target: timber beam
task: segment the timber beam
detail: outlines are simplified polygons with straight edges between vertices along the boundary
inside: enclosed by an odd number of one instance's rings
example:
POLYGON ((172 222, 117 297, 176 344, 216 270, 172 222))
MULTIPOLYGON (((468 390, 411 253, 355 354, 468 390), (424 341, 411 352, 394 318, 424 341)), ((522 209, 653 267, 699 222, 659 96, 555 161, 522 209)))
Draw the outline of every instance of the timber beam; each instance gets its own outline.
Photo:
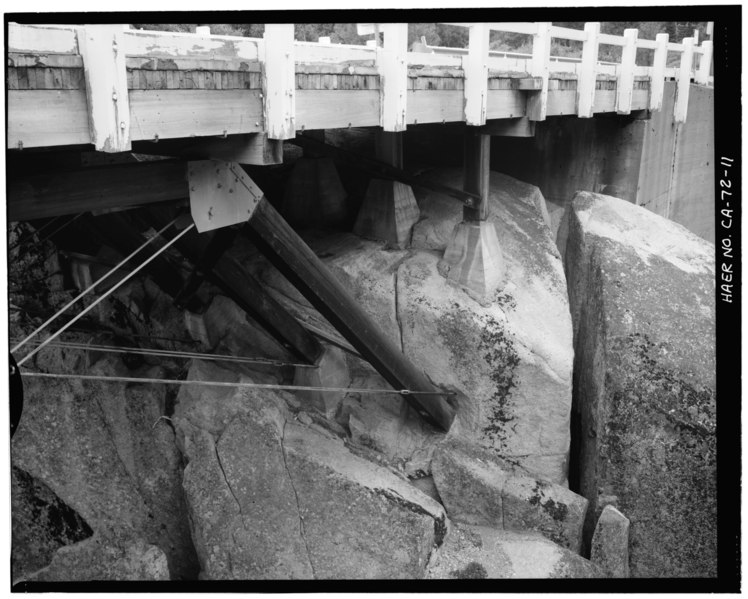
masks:
POLYGON ((297 358, 309 364, 313 364, 322 356, 323 347, 286 309, 270 296, 254 278, 232 258, 223 253, 231 244, 237 232, 224 227, 211 233, 199 234, 194 229, 177 241, 174 247, 190 262, 198 268, 209 263, 213 266, 209 269, 201 270, 200 274, 217 287, 251 317, 281 345, 297 358))
POLYGON ((255 208, 244 230, 248 237, 265 256, 374 368, 397 390, 407 390, 429 393, 421 395, 404 395, 405 400, 429 423, 443 430, 449 430, 455 414, 454 410, 420 369, 414 366, 382 331, 375 321, 360 307, 347 288, 338 281, 324 264, 293 230, 266 199, 262 199, 255 208))
POLYGON ((9 176, 7 184, 8 221, 20 221, 115 208, 122 208, 180 199, 190 197, 185 176, 186 163, 182 161, 160 160, 151 162, 139 162, 101 167, 93 167, 72 171, 39 172, 18 177, 9 176))
POLYGON ((310 148, 314 151, 323 152, 364 171, 369 173, 378 178, 394 180, 408 185, 422 187, 451 197, 461 202, 468 207, 473 207, 478 205, 480 201, 480 195, 466 190, 461 190, 437 183, 424 178, 413 175, 402 169, 372 158, 327 144, 302 135, 288 141, 304 149, 310 148))

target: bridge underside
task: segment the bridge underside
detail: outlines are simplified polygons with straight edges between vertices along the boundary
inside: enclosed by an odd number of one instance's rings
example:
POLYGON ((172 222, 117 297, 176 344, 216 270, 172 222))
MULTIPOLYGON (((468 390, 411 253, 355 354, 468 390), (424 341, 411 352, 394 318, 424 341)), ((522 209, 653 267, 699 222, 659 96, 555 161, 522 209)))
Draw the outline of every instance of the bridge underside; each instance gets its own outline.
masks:
MULTIPOLYGON (((260 63, 213 61, 148 60, 127 58, 127 71, 131 140, 156 140, 259 133, 264 131, 263 104, 260 63)), ((66 56, 48 57, 36 55, 31 62, 25 55, 10 55, 8 69, 8 147, 15 149, 92 143, 84 71, 79 57, 66 56)), ((298 65, 295 76, 296 131, 380 126, 380 78, 374 66, 298 65)), ((415 68, 408 69, 406 124, 464 122, 465 81, 461 69, 415 68)), ((542 79, 523 73, 498 73, 489 71, 486 114, 488 120, 524 117, 527 113, 528 98, 539 91, 542 79)), ((553 73, 548 83, 547 116, 575 115, 577 103, 577 75, 553 73)), ((616 113, 616 78, 611 75, 597 75, 593 113, 616 113)), ((631 110, 648 109, 650 82, 648 76, 635 77, 631 110)))

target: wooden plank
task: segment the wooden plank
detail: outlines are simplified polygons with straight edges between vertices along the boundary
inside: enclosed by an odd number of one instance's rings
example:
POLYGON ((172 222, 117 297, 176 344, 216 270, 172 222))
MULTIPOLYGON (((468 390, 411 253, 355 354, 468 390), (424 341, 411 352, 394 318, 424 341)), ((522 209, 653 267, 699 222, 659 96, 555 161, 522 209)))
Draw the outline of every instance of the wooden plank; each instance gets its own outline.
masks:
POLYGON ((526 115, 526 103, 529 104, 529 96, 527 99, 524 92, 513 90, 488 90, 487 119, 508 118, 520 117, 526 115))
POLYGON ((459 56, 453 56, 441 54, 437 54, 422 52, 407 52, 407 62, 410 67, 420 66, 424 66, 458 68, 462 67, 463 63, 463 58, 459 56))
POLYGON ((262 60, 263 64, 262 76, 264 127, 271 139, 289 139, 295 137, 295 103, 294 30, 293 24, 266 24, 265 28, 262 60))
POLYGON ((598 89, 595 94, 595 100, 593 106, 593 111, 596 113, 600 113, 615 112, 616 98, 617 95, 615 90, 602 90, 598 89))
POLYGON ((655 111, 660 109, 662 105, 665 80, 665 71, 667 63, 667 48, 669 36, 666 32, 656 35, 656 42, 657 46, 654 53, 650 89, 650 100, 649 109, 655 111))
POLYGON ((121 26, 105 25, 90 25, 81 29, 79 37, 80 52, 83 59, 91 138, 97 151, 112 152, 122 152, 130 149, 130 114, 128 97, 127 78, 122 40, 124 33, 121 26))
POLYGON ((80 170, 49 173, 37 173, 28 178, 8 178, 8 220, 25 220, 113 208, 117 208, 187 198, 188 190, 185 174, 185 163, 180 161, 154 161, 80 170))
POLYGON ((39 67, 62 68, 82 68, 83 64, 81 56, 76 54, 33 54, 9 53, 7 57, 7 64, 10 68, 11 66, 20 67, 39 67))
POLYGON ((468 54, 464 61, 464 69, 465 85, 464 89, 465 99, 464 119, 467 125, 478 126, 485 124, 486 120, 486 107, 488 99, 488 68, 486 60, 488 55, 490 31, 486 23, 480 23, 469 26, 469 39, 468 54))
POLYGON ((576 101, 576 89, 559 89, 548 92, 547 112, 547 116, 576 115, 577 110, 576 101))
POLYGON ((404 131, 406 127, 407 101, 407 23, 387 23, 381 25, 383 36, 383 47, 377 50, 377 66, 380 76, 380 92, 381 96, 380 125, 385 131, 395 132, 404 131))
POLYGON ((162 32, 129 30, 124 33, 124 53, 131 57, 151 57, 205 59, 238 60, 250 62, 259 60, 258 39, 214 35, 206 37, 190 33, 162 32))
MULTIPOLYGON (((270 261, 302 294, 395 389, 407 389, 415 391, 436 391, 424 373, 411 364, 392 340, 385 336, 375 321, 360 307, 347 288, 338 281, 314 253, 298 236, 267 201, 263 200, 256 209, 247 229, 250 239, 270 261)), ((405 400, 428 422, 444 430, 449 430, 454 417, 454 410, 441 395, 404 395, 405 400)))
MULTIPOLYGON (((176 242, 174 246, 192 265, 198 265, 204 257, 219 254, 212 267, 204 272, 206 278, 232 300, 297 359, 313 365, 321 351, 321 345, 297 321, 290 313, 267 293, 261 284, 237 263, 235 259, 226 254, 220 255, 220 246, 216 252, 216 244, 228 247, 235 237, 236 231, 223 229, 212 233, 200 234, 193 230, 176 242)), ((161 227, 168 221, 164 218, 151 226, 161 227)))
POLYGON ((632 112, 639 110, 648 110, 649 100, 649 91, 646 89, 635 89, 632 94, 632 101, 631 108, 632 112))
POLYGON ((132 139, 178 138, 182 137, 249 133, 262 131, 262 103, 259 90, 225 90, 221 91, 199 90, 169 90, 157 91, 131 90, 130 95, 130 105, 132 121, 132 139))
POLYGON ((23 148, 66 145, 87 144, 91 143, 88 119, 88 112, 85 91, 81 90, 33 90, 21 91, 9 90, 7 94, 8 127, 7 134, 8 148, 23 148))
POLYGON ((480 128, 480 132, 492 136, 519 137, 534 137, 535 133, 535 122, 530 120, 526 117, 520 117, 518 118, 498 119, 487 121, 484 126, 480 128))
POLYGON ((675 123, 682 123, 686 121, 688 104, 693 57, 693 38, 687 38, 683 40, 684 50, 681 57, 676 95, 676 100, 674 109, 675 123))
POLYGON ((344 90, 333 93, 317 90, 297 90, 297 106, 296 129, 324 129, 345 128, 351 126, 378 126, 380 121, 379 90, 344 90))
POLYGON ((186 149, 191 155, 217 160, 233 161, 241 164, 264 165, 281 164, 283 160, 283 152, 282 141, 269 139, 266 132, 247 134, 231 135, 224 139, 203 139, 192 144, 186 149))
POLYGON ((464 118, 464 94, 462 90, 439 90, 435 91, 417 90, 409 90, 408 95, 407 124, 432 123, 438 123, 460 121, 464 118))
POLYGON ((588 38, 584 41, 580 76, 577 88, 577 116, 581 118, 589 118, 593 116, 593 108, 597 74, 597 66, 599 50, 599 44, 598 39, 600 32, 600 22, 591 22, 585 24, 585 31, 588 38))
POLYGON ((536 24, 537 29, 533 37, 533 55, 530 64, 530 74, 534 77, 541 77, 543 82, 542 89, 538 92, 528 94, 527 103, 527 116, 533 120, 545 120, 547 108, 547 103, 550 53, 551 45, 550 22, 540 22, 536 24))
POLYGON ((8 23, 8 33, 7 48, 9 52, 44 54, 48 53, 65 54, 78 54, 78 44, 75 27, 53 27, 42 25, 22 25, 15 23, 8 23))
POLYGON ((600 44, 620 46, 625 46, 626 42, 625 38, 621 36, 617 36, 609 34, 605 34, 601 33, 599 37, 599 42, 600 44))
POLYGON ((402 133, 395 133, 383 131, 378 129, 375 135, 375 153, 377 160, 385 163, 400 169, 403 169, 403 138, 402 133))
POLYGON ((713 52, 713 41, 706 40, 702 42, 703 53, 700 58, 699 66, 695 76, 695 83, 703 85, 708 85, 713 52))
POLYGON ((481 132, 479 128, 467 127, 465 131, 463 170, 463 187, 466 192, 479 195, 480 201, 478 207, 463 207, 463 221, 471 221, 485 220, 488 218, 489 206, 488 197, 489 193, 490 149, 491 136, 481 132))
POLYGON ((374 66, 376 58, 376 50, 371 47, 339 44, 323 45, 307 42, 296 41, 294 44, 294 50, 296 57, 296 64, 301 65, 308 63, 328 63, 332 64, 341 63, 359 63, 355 66, 374 66))
POLYGON ((631 110, 631 105, 634 80, 634 72, 636 57, 636 42, 638 35, 638 29, 625 29, 624 34, 625 44, 622 51, 621 67, 617 83, 617 91, 616 112, 619 114, 629 114, 631 110))

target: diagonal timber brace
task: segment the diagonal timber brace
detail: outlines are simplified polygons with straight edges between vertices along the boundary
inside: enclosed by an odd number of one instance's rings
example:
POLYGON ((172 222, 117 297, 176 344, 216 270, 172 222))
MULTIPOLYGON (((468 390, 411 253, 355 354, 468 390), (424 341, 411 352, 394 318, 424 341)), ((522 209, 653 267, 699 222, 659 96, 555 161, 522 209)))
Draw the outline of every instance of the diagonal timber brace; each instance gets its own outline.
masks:
MULTIPOLYGON (((338 331, 394 388, 436 393, 438 389, 432 384, 423 372, 410 362, 388 337, 384 335, 377 324, 355 300, 348 290, 336 279, 325 265, 293 230, 264 197, 254 205, 244 230, 247 236, 265 256, 338 331)), ((426 421, 443 430, 449 430, 454 418, 454 409, 440 394, 428 395, 404 395, 409 403, 426 421)), ((228 188, 212 186, 211 203, 221 202, 221 196, 228 196, 228 188)))

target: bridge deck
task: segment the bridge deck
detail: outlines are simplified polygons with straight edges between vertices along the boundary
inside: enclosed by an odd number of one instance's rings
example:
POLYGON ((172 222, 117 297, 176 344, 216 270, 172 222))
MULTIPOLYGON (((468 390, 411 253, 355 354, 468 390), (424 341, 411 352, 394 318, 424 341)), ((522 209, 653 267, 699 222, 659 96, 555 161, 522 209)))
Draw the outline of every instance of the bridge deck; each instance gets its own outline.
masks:
POLYGON ((549 116, 609 113, 658 108, 653 78, 679 77, 679 69, 648 67, 602 64, 586 73, 581 62, 546 61, 545 71, 539 71, 533 57, 525 59, 483 55, 481 78, 475 81, 472 50, 455 55, 430 52, 388 52, 402 63, 389 67, 387 42, 383 48, 311 44, 266 34, 266 40, 123 30, 123 26, 91 28, 11 25, 7 58, 8 148, 24 148, 95 143, 98 150, 121 151, 132 141, 268 132, 272 139, 290 138, 299 130, 378 126, 397 131, 413 124, 463 121, 481 125, 487 120, 528 116, 537 121, 549 116), (581 114, 580 91, 583 77, 594 80, 590 113, 581 114), (104 36, 108 42, 88 54, 91 68, 86 69, 86 49, 79 39, 92 31, 92 38, 104 36), (125 138, 118 143, 101 143, 100 128, 109 136, 125 138), (467 107, 479 95, 478 124, 467 107), (99 68, 107 77, 98 76, 93 61, 111 62, 111 68, 99 68), (91 106, 97 102, 112 114, 102 118, 91 106), (544 112, 539 115, 529 107, 542 97, 544 112), (276 46, 288 52, 278 60, 269 55, 276 46), (114 57, 99 56, 114 43, 114 57), (113 70, 116 79, 104 81, 113 70), (118 56, 117 41, 125 56, 118 56), (115 110, 127 107, 125 116, 115 110))

